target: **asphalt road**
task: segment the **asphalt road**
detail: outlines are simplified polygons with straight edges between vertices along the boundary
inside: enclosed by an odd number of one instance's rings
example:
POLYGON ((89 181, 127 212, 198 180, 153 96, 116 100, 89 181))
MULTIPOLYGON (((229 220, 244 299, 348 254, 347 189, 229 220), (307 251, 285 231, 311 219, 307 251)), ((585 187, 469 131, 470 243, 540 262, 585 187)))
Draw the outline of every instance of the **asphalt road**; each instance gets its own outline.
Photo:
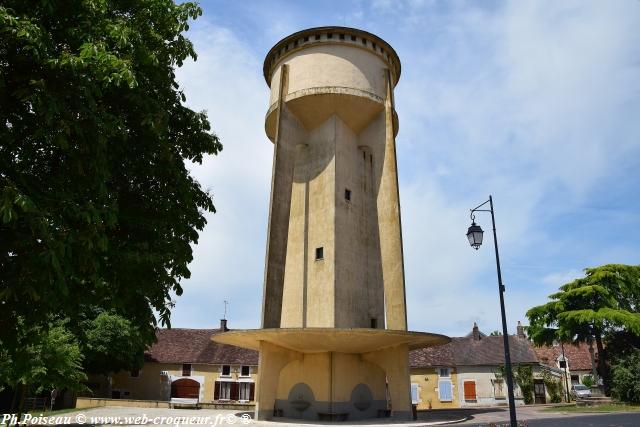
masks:
POLYGON ((566 416, 559 418, 552 418, 532 420, 528 421, 528 426, 533 427, 619 427, 640 427, 640 413, 615 413, 611 414, 595 414, 591 415, 570 417, 566 416))

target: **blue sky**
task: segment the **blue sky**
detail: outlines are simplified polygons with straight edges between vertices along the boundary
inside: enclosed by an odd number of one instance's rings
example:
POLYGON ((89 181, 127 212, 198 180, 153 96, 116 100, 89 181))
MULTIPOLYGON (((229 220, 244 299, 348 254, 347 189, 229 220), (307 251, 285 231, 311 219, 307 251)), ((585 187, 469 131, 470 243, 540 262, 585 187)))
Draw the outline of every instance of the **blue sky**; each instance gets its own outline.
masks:
MULTIPOLYGON (((208 216, 208 224, 194 250, 191 278, 183 282, 184 294, 177 299, 172 318, 173 327, 216 327, 229 300, 228 322, 231 328, 259 328, 273 146, 264 135, 263 121, 268 104, 268 88, 262 76, 262 62, 269 48, 284 36, 308 27, 338 25, 360 28, 380 36, 396 48, 402 63, 402 75, 395 96, 401 126, 397 141, 409 328, 458 336, 467 334, 475 320, 486 333, 501 328, 494 257, 489 232, 480 251, 471 250, 465 236, 469 222, 469 209, 494 196, 510 333, 529 307, 540 304, 563 283, 582 275, 582 268, 609 263, 640 264, 640 1, 383 1, 204 1, 200 2, 205 14, 187 32, 200 56, 177 71, 190 107, 207 111, 212 125, 224 144, 223 153, 191 168, 195 177, 213 192, 218 213, 208 216)), ((477 223, 490 232, 490 216, 479 214, 477 223)))

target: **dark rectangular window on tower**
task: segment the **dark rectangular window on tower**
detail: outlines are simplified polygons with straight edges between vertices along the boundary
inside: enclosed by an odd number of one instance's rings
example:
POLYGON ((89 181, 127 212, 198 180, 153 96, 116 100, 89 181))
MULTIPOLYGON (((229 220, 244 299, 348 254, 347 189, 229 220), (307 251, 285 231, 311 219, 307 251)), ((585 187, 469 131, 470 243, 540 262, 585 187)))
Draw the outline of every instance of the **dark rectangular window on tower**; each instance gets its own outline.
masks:
POLYGON ((322 260, 324 257, 323 251, 323 247, 317 247, 315 251, 315 259, 318 260, 322 260))
POLYGON ((351 201, 351 190, 347 189, 345 189, 345 200, 350 201, 351 201))
POLYGON ((375 318, 371 318, 371 328, 377 328, 377 319, 375 318))

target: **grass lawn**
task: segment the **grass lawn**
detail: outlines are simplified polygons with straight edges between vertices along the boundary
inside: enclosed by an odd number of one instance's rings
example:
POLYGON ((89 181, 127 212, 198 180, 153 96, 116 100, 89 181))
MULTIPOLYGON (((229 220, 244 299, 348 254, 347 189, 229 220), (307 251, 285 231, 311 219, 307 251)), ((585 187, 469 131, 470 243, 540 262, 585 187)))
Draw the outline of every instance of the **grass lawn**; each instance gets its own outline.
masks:
POLYGON ((640 412, 640 405, 614 404, 605 404, 607 405, 591 406, 566 406, 550 407, 543 409, 543 412, 558 412, 581 413, 585 413, 628 412, 640 412))

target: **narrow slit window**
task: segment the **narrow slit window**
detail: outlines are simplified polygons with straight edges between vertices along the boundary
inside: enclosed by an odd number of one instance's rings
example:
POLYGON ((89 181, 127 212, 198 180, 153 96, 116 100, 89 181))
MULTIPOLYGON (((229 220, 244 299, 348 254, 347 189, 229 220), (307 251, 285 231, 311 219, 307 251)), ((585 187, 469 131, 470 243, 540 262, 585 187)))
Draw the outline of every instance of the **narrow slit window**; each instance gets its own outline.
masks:
POLYGON ((375 318, 371 318, 370 321, 371 325, 372 326, 370 327, 374 329, 377 328, 377 319, 375 318))
POLYGON ((351 201, 351 190, 347 189, 345 189, 345 200, 347 201, 351 201))
POLYGON ((315 259, 318 260, 323 260, 324 258, 323 247, 317 247, 315 251, 315 259))

